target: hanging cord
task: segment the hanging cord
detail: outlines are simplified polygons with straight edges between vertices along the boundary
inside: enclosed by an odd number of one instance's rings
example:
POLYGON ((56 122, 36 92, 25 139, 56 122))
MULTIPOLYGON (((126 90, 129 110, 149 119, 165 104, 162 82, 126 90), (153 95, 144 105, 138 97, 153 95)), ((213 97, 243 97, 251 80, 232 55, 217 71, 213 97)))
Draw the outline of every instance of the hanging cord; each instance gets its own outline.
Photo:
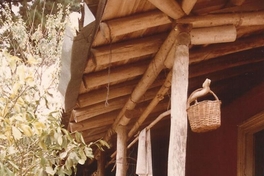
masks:
MULTIPOLYGON (((109 48, 110 53, 109 54, 108 72, 108 82, 106 88, 107 89, 105 103, 105 107, 109 106, 109 101, 108 103, 110 91, 110 77, 111 69, 112 53, 112 41, 111 30, 108 24, 106 22, 106 25, 109 31, 109 40, 108 42, 110 43, 109 48)), ((106 39, 108 38, 106 37, 105 37, 106 39)))

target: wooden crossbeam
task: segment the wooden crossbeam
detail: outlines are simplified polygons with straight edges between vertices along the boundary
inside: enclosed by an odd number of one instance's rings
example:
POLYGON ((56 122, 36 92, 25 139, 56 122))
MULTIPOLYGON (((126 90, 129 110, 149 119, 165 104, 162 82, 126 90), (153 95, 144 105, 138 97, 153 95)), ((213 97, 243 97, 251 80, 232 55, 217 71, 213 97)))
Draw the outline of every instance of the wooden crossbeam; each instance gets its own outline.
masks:
POLYGON ((264 25, 264 11, 260 11, 258 12, 236 13, 217 14, 202 16, 190 16, 183 18, 177 20, 177 23, 188 24, 192 24, 193 28, 206 27, 214 26, 218 26, 232 24, 236 26, 245 26, 260 25, 264 25))

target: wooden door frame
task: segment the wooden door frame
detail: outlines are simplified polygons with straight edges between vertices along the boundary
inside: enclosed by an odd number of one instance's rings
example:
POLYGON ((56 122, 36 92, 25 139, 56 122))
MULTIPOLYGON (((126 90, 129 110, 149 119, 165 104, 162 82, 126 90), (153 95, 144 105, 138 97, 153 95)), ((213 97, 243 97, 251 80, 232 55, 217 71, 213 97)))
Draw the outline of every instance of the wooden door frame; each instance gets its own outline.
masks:
POLYGON ((254 164, 255 166, 254 160, 255 162, 254 149, 254 133, 255 133, 264 129, 264 111, 262 111, 262 112, 252 117, 242 124, 238 126, 238 151, 237 172, 237 176, 253 176, 255 175, 254 168, 255 170, 254 164))

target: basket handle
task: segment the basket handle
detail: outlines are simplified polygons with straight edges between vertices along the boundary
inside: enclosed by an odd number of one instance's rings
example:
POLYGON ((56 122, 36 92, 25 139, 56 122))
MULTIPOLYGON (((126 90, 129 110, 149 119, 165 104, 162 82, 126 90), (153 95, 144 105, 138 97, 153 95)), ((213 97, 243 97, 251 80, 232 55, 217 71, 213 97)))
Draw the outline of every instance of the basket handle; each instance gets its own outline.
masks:
POLYGON ((211 93, 218 102, 219 99, 215 93, 209 89, 210 90, 206 91, 208 92, 200 96, 199 95, 198 93, 201 91, 202 91, 203 88, 200 88, 198 89, 193 92, 192 93, 189 97, 187 101, 187 109, 189 108, 191 103, 194 101, 197 103, 197 98, 207 94, 207 93, 211 93))

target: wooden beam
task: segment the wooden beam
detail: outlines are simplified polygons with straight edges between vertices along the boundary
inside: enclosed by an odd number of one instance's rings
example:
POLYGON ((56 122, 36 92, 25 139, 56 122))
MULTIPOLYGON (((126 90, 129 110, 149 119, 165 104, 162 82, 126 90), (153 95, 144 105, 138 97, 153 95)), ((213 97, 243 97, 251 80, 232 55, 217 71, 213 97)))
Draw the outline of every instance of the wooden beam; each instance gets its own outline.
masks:
POLYGON ((88 74, 85 74, 83 78, 83 83, 80 88, 80 93, 85 93, 98 88, 99 87, 106 87, 110 82, 110 86, 111 85, 117 84, 121 82, 130 80, 134 78, 143 74, 148 66, 149 61, 144 61, 144 62, 132 64, 129 65, 116 67, 109 70, 103 70, 101 71, 88 74))
POLYGON ((194 6, 197 1, 198 0, 183 0, 182 3, 182 8, 184 12, 188 15, 189 15, 194 6))
POLYGON ((208 62, 203 62, 190 65, 189 70, 190 70, 189 74, 189 78, 199 77, 200 76, 204 75, 208 75, 211 73, 233 68, 238 67, 250 64, 263 62, 264 60, 263 53, 264 47, 260 48, 252 49, 251 50, 239 52, 240 53, 233 53, 225 56, 219 57, 216 58, 208 62))
POLYGON ((149 0, 149 2, 150 2, 159 9, 170 17, 174 19, 178 19, 185 15, 185 14, 181 8, 181 6, 176 2, 178 1, 172 0, 149 0))
POLYGON ((239 6, 243 4, 245 1, 246 0, 230 0, 232 4, 239 6))
MULTIPOLYGON (((81 108, 95 104, 96 104, 107 101, 106 100, 106 96, 108 99, 108 101, 111 101, 113 99, 131 94, 131 93, 136 86, 139 80, 140 79, 135 79, 133 80, 124 82, 119 84, 113 85, 109 88, 109 92, 108 97, 107 96, 107 89, 104 87, 98 90, 94 90, 84 94, 79 95, 78 100, 78 108, 81 108)), ((159 76, 150 87, 150 89, 153 88, 158 87, 162 85, 164 81, 164 77, 163 75, 159 75, 159 76)))
MULTIPOLYGON (((105 132, 101 133, 100 133, 90 136, 84 138, 85 142, 89 144, 91 142, 98 141, 96 140, 102 139, 105 133, 105 132)), ((94 156, 98 155, 99 149, 95 152, 94 156)))
MULTIPOLYGON (((73 118, 75 122, 80 122, 93 117, 97 116, 101 114, 110 113, 108 112, 114 111, 123 107, 129 97, 130 96, 125 96, 110 100, 108 106, 106 106, 105 102, 103 102, 86 107, 73 110, 72 112, 73 118)), ((159 87, 155 87, 155 88, 148 90, 144 95, 138 102, 139 103, 145 101, 147 101, 155 97, 156 93, 159 89, 159 87)))
POLYGON ((168 163, 168 176, 185 176, 186 151, 187 139, 187 117, 186 108, 188 85, 188 80, 189 54, 189 49, 190 37, 188 31, 187 33, 183 28, 183 32, 179 34, 177 40, 179 45, 175 49, 175 59, 173 67, 172 79, 171 98, 171 116, 170 139, 169 144, 168 163))
POLYGON ((131 110, 135 108, 136 104, 149 87, 154 81, 163 68, 164 67, 163 63, 166 58, 166 56, 168 53, 173 44, 178 33, 178 30, 173 29, 170 33, 167 38, 162 45, 157 53, 154 58, 149 65, 143 76, 134 90, 131 95, 131 96, 121 110, 114 123, 111 129, 108 130, 104 138, 106 141, 110 140, 111 136, 113 135, 113 131, 122 119, 122 118, 126 118, 124 115, 126 111, 127 110, 131 110))
MULTIPOLYGON (((85 69, 85 73, 88 73, 105 69, 110 65, 118 65, 128 61, 131 62, 131 59, 134 58, 151 55, 151 54, 155 54, 158 50, 160 45, 166 37, 166 33, 161 35, 158 35, 144 38, 142 39, 138 39, 127 42, 122 42, 117 44, 113 44, 111 47, 107 46, 99 47, 92 49, 93 57, 88 59, 87 65, 85 69)), ((235 37, 235 29, 232 25, 224 26, 209 28, 194 29, 191 31, 192 41, 191 43, 196 44, 205 44, 212 43, 209 41, 199 41, 205 37, 211 35, 206 39, 214 39, 215 37, 219 39, 219 42, 233 41, 235 37), (223 31, 221 33, 216 30, 223 31)), ((239 28, 238 31, 238 37, 246 35, 250 32, 259 31, 263 30, 264 26, 254 26, 239 28)), ((218 41, 214 40, 214 43, 217 43, 218 41)))
POLYGON ((240 39, 233 43, 229 43, 210 45, 208 46, 203 49, 193 50, 190 51, 190 64, 199 62, 221 56, 246 50, 259 47, 264 46, 264 38, 262 38, 258 36, 253 36, 255 37, 251 37, 240 39))
POLYGON ((224 26, 208 27, 192 29, 190 34, 191 36, 191 44, 195 45, 206 44, 221 43, 232 42, 236 40, 237 33, 236 31, 236 27, 233 25, 226 25, 224 26))
POLYGON ((177 34, 178 36, 178 31, 177 29, 173 29, 168 36, 151 62, 145 72, 143 76, 132 93, 131 96, 131 97, 127 104, 126 108, 129 110, 133 109, 135 106, 134 102, 137 102, 146 91, 151 84, 152 84, 159 74, 164 67, 164 62, 168 53, 172 46, 175 41, 177 34))
MULTIPOLYGON (((91 50, 93 54, 92 53, 92 58, 89 58, 85 71, 85 73, 88 73, 105 69, 111 65, 120 65, 129 61, 133 58, 136 58, 144 56, 148 56, 157 52, 166 35, 162 34, 163 35, 158 35, 144 38, 142 39, 138 39, 127 42, 123 42, 111 45, 111 47, 107 46, 99 47, 91 50)), ((194 29, 191 32, 192 39, 192 44, 205 44, 227 42, 234 41, 236 37, 236 28, 230 24, 226 26, 194 29)))
MULTIPOLYGON (((198 62, 216 57, 249 49, 262 46, 264 45, 264 39, 257 36, 255 37, 251 37, 247 38, 239 39, 234 43, 219 44, 213 45, 208 46, 202 49, 196 50, 191 50, 190 55, 190 63, 198 62)), ((142 75, 146 68, 148 63, 144 66, 141 62, 139 65, 134 67, 128 66, 116 69, 112 69, 110 76, 111 80, 110 81, 111 85, 116 84, 124 79, 128 80, 136 76, 142 75), (124 74, 120 75, 120 69, 124 74)), ((88 92, 99 86, 103 87, 107 85, 109 80, 108 71, 104 69, 104 71, 93 73, 88 74, 85 78, 86 84, 86 88, 84 83, 81 87, 80 93, 88 92)), ((148 68, 147 77, 153 78, 156 74, 155 75, 151 73, 154 69, 162 70, 166 62, 164 63, 156 63, 150 64, 151 68, 148 68)), ((156 55, 161 57, 159 58, 169 57, 170 54, 168 54, 170 47, 165 49, 167 53, 161 55, 160 53, 156 55)), ((141 87, 146 86, 146 82, 144 82, 141 87)), ((133 100, 137 100, 134 97, 133 100)), ((262 25, 260 28, 261 29, 262 25)))
MULTIPOLYGON (((191 50, 190 53, 190 63, 200 62, 201 61, 206 60, 224 55, 251 49, 255 47, 259 47, 264 46, 264 40, 260 40, 262 39, 258 37, 251 37, 249 38, 245 38, 237 40, 235 43, 216 45, 211 45, 201 49, 197 50, 191 50), (203 54, 206 53, 208 54, 203 54)), ((106 97, 106 90, 104 87, 98 91, 92 91, 85 94, 80 95, 78 99, 78 103, 79 107, 83 107, 105 101, 106 97)), ((112 85, 111 90, 111 92, 109 96, 109 100, 117 97, 120 92, 122 96, 123 95, 127 95, 132 92, 132 87, 133 89, 136 85, 134 80, 133 82, 135 83, 127 83, 130 85, 128 86, 122 84, 120 85, 112 85)), ((251 30, 257 30, 257 31, 262 30, 264 26, 257 26, 257 28, 255 29, 254 28, 251 30)), ((172 58, 169 65, 165 67, 172 68, 170 67, 173 63, 173 57, 172 58)), ((168 54, 167 58, 164 64, 165 64, 168 59, 170 54, 168 54)), ((241 32, 240 35, 245 34, 245 32, 241 32)), ((155 85, 161 85, 161 82, 160 82, 155 85)), ((172 53, 171 51, 172 55, 173 56, 173 51, 172 53)), ((246 31, 248 30, 247 28, 246 31)))
POLYGON ((87 65, 85 69, 85 73, 89 73, 94 71, 98 71, 106 68, 113 65, 115 66, 120 65, 124 63, 126 63, 132 59, 130 58, 138 58, 144 56, 148 56, 157 52, 160 46, 165 39, 167 35, 168 34, 164 34, 147 37, 140 39, 130 40, 125 42, 115 43, 111 44, 111 46, 105 46, 93 48, 91 51, 92 52, 92 56, 88 59, 87 65))
MULTIPOLYGON (((89 139, 89 137, 93 138, 93 136, 100 136, 95 140, 102 139, 103 137, 106 130, 107 132, 107 129, 111 126, 109 125, 105 126, 99 127, 98 128, 94 128, 83 131, 81 131, 82 135, 84 139, 89 139)), ((109 144, 110 146, 110 143, 109 144)))
POLYGON ((126 126, 118 125, 116 129, 117 137, 117 147, 116 164, 116 176, 126 176, 127 168, 127 134, 126 126))
POLYGON ((241 27, 237 28, 237 38, 244 37, 246 37, 252 35, 253 32, 255 34, 253 35, 263 33, 264 29, 264 25, 254 25, 256 26, 251 26, 241 27))
POLYGON ((91 118, 88 120, 83 121, 79 123, 74 122, 70 122, 69 124, 69 128, 71 132, 78 131, 83 131, 89 129, 98 128, 102 126, 103 125, 105 126, 110 125, 114 122, 115 118, 115 117, 117 114, 117 112, 111 112, 107 114, 103 114, 95 118, 91 118))
POLYGON ((100 24, 100 28, 93 42, 92 46, 96 46, 100 45, 106 41, 108 42, 106 43, 110 43, 113 38, 117 36, 119 36, 137 31, 153 27, 172 23, 168 16, 163 13, 159 11, 155 10, 155 11, 146 12, 144 13, 116 19, 107 21, 100 24))
MULTIPOLYGON (((84 132, 83 136, 87 136, 92 135, 97 132, 92 129, 94 129, 99 128, 99 132, 100 131, 100 127, 105 126, 111 126, 113 123, 115 119, 118 114, 118 110, 110 112, 109 113, 101 114, 80 122, 70 122, 69 124, 69 128, 71 132, 77 131, 84 132)), ((149 102, 143 102, 141 103, 140 103, 138 108, 134 109, 132 113, 130 113, 130 116, 128 116, 132 121, 137 118, 142 114, 149 104, 149 102)), ((167 101, 161 101, 158 107, 154 108, 151 114, 155 114, 167 109, 168 105, 167 101)))
POLYGON ((148 106, 138 119, 134 125, 131 129, 128 134, 128 138, 131 138, 139 128, 149 115, 157 105, 164 97, 164 96, 168 91, 170 89, 171 85, 172 72, 169 72, 165 81, 163 85, 160 89, 156 95, 152 100, 148 106))
POLYGON ((182 23, 184 24, 189 23, 193 25, 193 28, 206 27, 214 26, 229 25, 234 24, 232 25, 239 26, 245 26, 260 25, 264 25, 264 11, 260 11, 258 12, 238 13, 218 14, 202 16, 190 16, 183 18, 177 20, 177 23, 182 23))
POLYGON ((244 3, 243 4, 238 6, 231 3, 232 0, 228 0, 230 1, 225 4, 225 8, 223 8, 217 9, 213 11, 210 11, 211 14, 230 13, 252 12, 256 11, 255 12, 264 10, 264 1, 260 0, 256 0, 244 1, 244 3))
MULTIPOLYGON (((257 70, 261 70, 263 64, 263 60, 262 62, 258 62, 246 65, 236 66, 238 67, 229 68, 215 72, 207 74, 207 77, 206 75, 202 75, 197 77, 193 77, 189 80, 192 84, 193 85, 199 85, 204 79, 208 77, 212 80, 223 81, 230 78, 234 78, 239 76, 241 75, 243 76, 250 75, 250 73, 253 73, 259 71, 257 70)), ((261 75, 260 73, 259 75, 261 75)))

